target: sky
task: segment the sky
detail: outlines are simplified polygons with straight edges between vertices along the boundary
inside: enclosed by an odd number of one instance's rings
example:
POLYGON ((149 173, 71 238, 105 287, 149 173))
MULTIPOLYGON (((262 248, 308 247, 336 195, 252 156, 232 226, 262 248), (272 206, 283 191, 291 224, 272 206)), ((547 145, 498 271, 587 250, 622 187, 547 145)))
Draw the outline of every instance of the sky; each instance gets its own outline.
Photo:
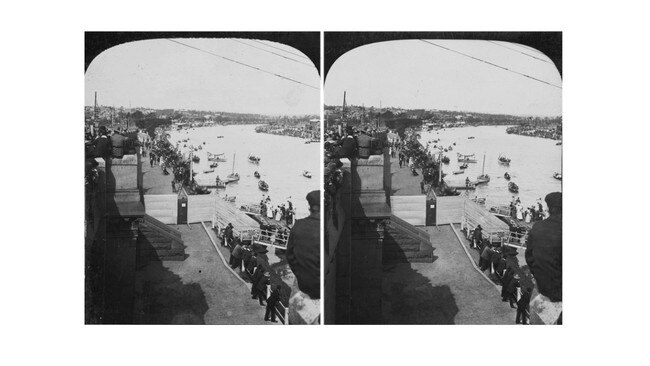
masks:
POLYGON ((94 104, 94 92, 98 93, 98 104, 110 106, 186 109, 278 115, 320 115, 320 78, 316 68, 308 58, 290 54, 303 54, 294 48, 278 43, 266 41, 262 44, 246 39, 174 39, 179 42, 289 78, 314 87, 310 87, 293 82, 163 39, 156 39, 126 43, 109 49, 97 56, 88 67, 85 76, 85 105, 90 106, 94 104))
MULTIPOLYGON (((420 40, 404 40, 377 43, 363 46, 347 52, 334 63, 325 79, 325 105, 341 105, 345 90, 347 104, 371 106, 398 107, 409 109, 431 109, 541 116, 560 116, 562 112, 562 89, 522 76, 424 42, 420 40)), ((494 42, 471 40, 426 40, 561 87, 562 81, 558 70, 548 57, 526 46, 505 42, 494 42)))

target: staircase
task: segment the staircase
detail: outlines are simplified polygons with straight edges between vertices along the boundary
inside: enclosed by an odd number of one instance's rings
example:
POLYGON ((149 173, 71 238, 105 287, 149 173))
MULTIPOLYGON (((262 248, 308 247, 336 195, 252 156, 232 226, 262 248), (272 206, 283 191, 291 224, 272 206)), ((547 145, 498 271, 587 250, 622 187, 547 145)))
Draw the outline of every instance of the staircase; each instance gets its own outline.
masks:
POLYGON ((152 260, 158 260, 162 261, 171 260, 176 260, 183 261, 187 256, 185 253, 185 246, 181 236, 181 233, 149 215, 145 214, 143 218, 143 222, 139 225, 139 233, 137 242, 139 263, 146 263, 152 260))
POLYGON ((406 263, 429 263, 433 262, 433 248, 430 243, 429 234, 424 231, 417 228, 392 214, 390 222, 386 227, 383 245, 382 259, 383 264, 406 263))

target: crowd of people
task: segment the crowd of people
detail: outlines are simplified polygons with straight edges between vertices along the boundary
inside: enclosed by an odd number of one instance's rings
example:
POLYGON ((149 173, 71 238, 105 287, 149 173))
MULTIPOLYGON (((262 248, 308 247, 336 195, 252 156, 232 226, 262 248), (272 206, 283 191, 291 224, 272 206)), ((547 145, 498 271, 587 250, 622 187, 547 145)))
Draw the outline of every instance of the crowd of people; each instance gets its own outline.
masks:
POLYGON ((547 215, 544 209, 541 198, 539 198, 535 204, 525 208, 518 197, 513 196, 510 205, 510 216, 514 219, 528 223, 533 222, 540 221, 544 219, 547 215))
MULTIPOLYGON (((482 226, 478 225, 474 230, 471 236, 470 247, 475 249, 480 253, 478 265, 481 271, 488 271, 502 286, 501 295, 502 301, 509 302, 511 307, 517 309, 515 323, 520 324, 529 324, 531 317, 530 307, 533 288, 536 287, 539 294, 537 298, 541 304, 540 309, 551 308, 543 304, 551 304, 560 311, 559 316, 551 315, 556 324, 561 324, 562 278, 562 245, 561 214, 562 202, 561 193, 555 192, 546 196, 545 200, 548 207, 548 218, 538 216, 532 229, 527 235, 525 257, 529 269, 534 281, 520 268, 516 257, 517 253, 516 249, 496 243, 492 243, 484 238, 482 226)), ((543 212, 543 207, 540 203, 536 212, 543 212)))
POLYGON ((286 203, 282 203, 278 205, 274 205, 271 200, 270 195, 263 195, 260 201, 260 214, 264 217, 278 221, 284 221, 288 227, 294 225, 295 215, 295 210, 289 196, 286 203))
MULTIPOLYGON (((312 191, 307 196, 309 207, 310 215, 303 219, 296 220, 290 232, 283 228, 261 225, 260 227, 270 238, 271 243, 275 242, 274 238, 286 238, 286 256, 289 266, 295 277, 296 284, 289 295, 287 287, 278 276, 272 276, 270 267, 264 251, 259 251, 259 246, 254 244, 249 240, 242 240, 236 236, 234 226, 230 222, 221 232, 221 245, 230 251, 229 264, 233 270, 239 270, 251 283, 251 297, 259 302, 260 306, 266 306, 265 321, 277 322, 275 308, 280 301, 286 306, 296 302, 302 305, 295 308, 302 308, 305 303, 313 303, 312 309, 319 309, 320 289, 320 191, 312 191), (267 298, 267 286, 271 286, 270 294, 267 298)), ((289 321, 293 324, 298 323, 317 324, 320 318, 319 314, 302 314, 298 316, 292 316, 290 310, 289 321)))
POLYGON ((229 249, 230 253, 229 262, 230 267, 235 270, 240 270, 251 282, 251 295, 252 299, 258 300, 260 305, 266 308, 264 321, 277 322, 277 318, 275 308, 280 300, 281 285, 277 284, 272 287, 271 293, 267 298, 267 286, 271 285, 270 274, 265 268, 264 263, 265 262, 254 249, 251 241, 243 241, 234 235, 234 228, 231 222, 224 229, 221 234, 222 240, 221 245, 229 249))

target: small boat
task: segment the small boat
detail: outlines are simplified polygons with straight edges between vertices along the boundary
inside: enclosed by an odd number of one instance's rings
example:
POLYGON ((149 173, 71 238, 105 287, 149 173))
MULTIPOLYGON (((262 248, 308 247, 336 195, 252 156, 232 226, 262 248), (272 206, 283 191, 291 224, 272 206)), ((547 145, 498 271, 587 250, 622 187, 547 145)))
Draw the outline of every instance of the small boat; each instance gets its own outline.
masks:
POLYGON ((211 168, 203 170, 203 173, 212 173, 216 170, 214 168, 211 168))
POLYGON ((507 165, 510 164, 511 160, 505 156, 501 155, 499 155, 498 159, 499 163, 507 165))
POLYGON ((462 174, 464 173, 464 170, 460 170, 458 171, 453 171, 454 176, 455 175, 462 174))
POLYGON ((262 180, 261 179, 258 183, 258 188, 263 191, 268 191, 268 184, 262 180))
POLYGON ((556 146, 561 145, 562 145, 562 144, 561 140, 560 142, 558 142, 557 141, 556 146))
POLYGON ((443 152, 448 152, 448 149, 446 148, 442 149, 445 151, 443 152))
POLYGON ((240 177, 238 173, 230 173, 226 178, 225 182, 228 183, 236 182, 240 180, 240 177))
POLYGON ((302 175, 307 178, 312 178, 312 176, 310 172, 305 170, 306 171, 303 171, 302 175))
POLYGON ((442 163, 447 164, 451 163, 450 162, 450 161, 449 157, 445 156, 444 155, 441 159, 442 163))
POLYGON ((235 154, 233 154, 233 164, 232 173, 227 176, 226 183, 236 182, 239 181, 240 177, 239 174, 234 172, 235 160, 235 154))
POLYGON ((471 136, 469 137, 467 138, 469 139, 473 139, 476 137, 471 136))
POLYGON ((222 138, 225 136, 220 135, 218 136, 216 137, 218 138, 222 138))
POLYGON ((453 146, 456 146, 456 143, 454 141, 453 146))
POLYGON ((236 198, 236 196, 227 196, 227 194, 224 198, 224 201, 229 202, 235 202, 236 198))
POLYGON ((453 151, 453 147, 451 146, 450 145, 447 149, 449 150, 447 151, 453 151))
POLYGON ((198 148, 198 150, 202 150, 202 145, 199 145, 198 148))
POLYGON ((513 193, 518 193, 519 189, 519 187, 513 182, 509 182, 508 185, 508 190, 513 193))
POLYGON ((506 180, 510 180, 511 178, 511 177, 507 171, 505 174, 504 172, 504 177, 506 180))
POLYGON ((476 180, 476 184, 487 183, 490 181, 490 178, 488 174, 485 174, 484 170, 485 162, 485 153, 484 155, 483 166, 482 170, 482 174, 478 176, 476 180))
POLYGON ((228 160, 224 157, 222 156, 224 155, 223 153, 219 154, 216 154, 208 152, 207 154, 209 162, 210 161, 225 162, 228 160))
POLYGON ((214 168, 218 167, 218 163, 216 162, 214 162, 210 164, 210 168, 214 168))
POLYGON ((257 171, 254 172, 254 177, 259 179, 260 177, 260 173, 257 171))
POLYGON ((562 180, 562 174, 557 172, 556 171, 553 175, 553 179, 554 178, 558 180, 562 180))
POLYGON ((313 141, 310 140, 308 140, 303 143, 308 144, 309 144, 313 141))
POLYGON ((463 164, 458 168, 462 169, 466 169, 468 168, 468 164, 466 163, 463 164))
POLYGON ((200 160, 201 159, 197 156, 195 154, 192 158, 192 161, 196 163, 198 163, 200 160))
POLYGON ((248 157, 248 161, 255 164, 259 164, 261 158, 258 157, 253 155, 249 155, 248 157))
POLYGON ((204 145, 207 143, 204 141, 203 144, 204 145))

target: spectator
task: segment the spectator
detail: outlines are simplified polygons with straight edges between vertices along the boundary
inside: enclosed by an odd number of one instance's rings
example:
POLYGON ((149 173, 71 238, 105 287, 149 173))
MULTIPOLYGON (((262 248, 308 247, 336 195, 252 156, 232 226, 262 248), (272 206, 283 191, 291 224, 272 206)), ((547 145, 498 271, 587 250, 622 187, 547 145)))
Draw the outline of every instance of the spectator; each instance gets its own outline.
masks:
POLYGON ((512 279, 506 288, 506 297, 509 302, 511 307, 517 309, 516 302, 520 299, 521 295, 521 289, 520 278, 519 274, 514 274, 512 279))
POLYGON ((112 153, 112 149, 111 140, 108 136, 108 132, 105 126, 100 126, 99 130, 99 134, 97 138, 94 142, 95 147, 94 152, 94 156, 103 158, 105 161, 109 161, 112 153))
POLYGON ((530 314, 530 309, 529 309, 532 291, 532 288, 528 287, 523 293, 520 299, 517 303, 516 324, 522 324, 526 325, 529 324, 530 314))
POLYGON ((117 130, 117 129, 113 131, 113 134, 110 139, 111 139, 112 149, 112 156, 115 158, 119 158, 119 159, 123 158, 124 154, 124 146, 126 138, 117 130))
POLYGON ((241 267, 243 252, 243 248, 239 240, 238 241, 237 239, 236 244, 231 253, 231 268, 235 269, 241 267))
POLYGON ((549 214, 547 219, 535 223, 528 236, 525 255, 526 261, 536 281, 540 296, 534 300, 550 306, 544 306, 540 308, 551 308, 558 309, 560 313, 553 321, 561 325, 562 279, 562 194, 558 192, 548 194, 545 198, 549 214))
POLYGON ((309 204, 310 215, 306 218, 297 220, 290 233, 287 245, 287 260, 291 269, 295 275, 300 291, 306 294, 312 299, 320 299, 320 191, 312 191, 306 197, 309 204))
POLYGON ((265 321, 277 322, 276 318, 275 307, 279 300, 280 294, 280 285, 277 285, 267 300, 265 317, 264 318, 265 321))
POLYGON ((357 142, 354 136, 353 130, 351 126, 347 126, 345 132, 345 136, 340 142, 340 147, 335 151, 335 156, 339 158, 346 158, 350 159, 356 157, 358 148, 357 147, 357 142))
POLYGON ((482 234, 482 229, 481 225, 478 225, 474 230, 472 240, 472 248, 477 248, 482 245, 482 239, 483 241, 482 234))
POLYGON ((266 295, 267 285, 271 284, 270 283, 270 275, 268 272, 264 272, 264 273, 257 282, 254 287, 254 289, 256 293, 254 298, 258 298, 260 306, 261 305, 265 305, 266 304, 263 302, 267 300, 266 295))
POLYGON ((233 239, 233 225, 230 223, 229 222, 224 231, 222 246, 228 246, 229 244, 233 239))

